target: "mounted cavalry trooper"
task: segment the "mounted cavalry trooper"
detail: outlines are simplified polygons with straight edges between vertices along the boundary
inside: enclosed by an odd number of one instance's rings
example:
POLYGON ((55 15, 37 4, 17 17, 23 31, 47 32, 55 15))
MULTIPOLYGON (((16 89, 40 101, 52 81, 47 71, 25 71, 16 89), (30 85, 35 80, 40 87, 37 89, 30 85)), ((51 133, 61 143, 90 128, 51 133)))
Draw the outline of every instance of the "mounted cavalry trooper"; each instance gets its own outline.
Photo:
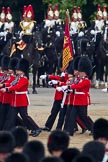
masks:
POLYGON ((93 30, 91 30, 91 34, 94 34, 94 36, 95 48, 96 50, 100 42, 103 31, 104 26, 103 15, 101 8, 101 7, 99 4, 98 6, 96 17, 96 20, 93 22, 92 27, 93 30))
POLYGON ((80 37, 84 36, 84 33, 87 26, 86 22, 82 19, 82 15, 80 7, 77 8, 77 12, 78 20, 77 18, 78 22, 78 29, 79 33, 78 36, 80 37))
POLYGON ((3 29, 6 18, 6 14, 5 7, 2 7, 2 10, 0 16, 0 31, 4 30, 3 29))
POLYGON ((55 33, 57 37, 57 38, 61 36, 65 37, 64 36, 64 21, 63 23, 62 19, 60 19, 59 7, 57 3, 54 8, 54 27, 55 33))
POLYGON ((2 10, 0 16, 0 46, 1 46, 5 43, 7 32, 4 32, 4 27, 6 19, 6 11, 5 7, 2 7, 2 10))
POLYGON ((26 9, 26 5, 25 7, 25 11, 23 11, 23 16, 22 17, 23 19, 20 23, 21 31, 20 35, 23 40, 25 43, 29 43, 32 42, 33 34, 33 33, 35 29, 36 21, 34 21, 34 11, 32 5, 29 5, 26 9))
MULTIPOLYGON (((94 37, 93 39, 95 44, 95 53, 97 57, 96 51, 97 52, 102 36, 104 27, 103 13, 100 5, 98 5, 98 7, 96 15, 96 19, 92 24, 91 29, 92 27, 91 34, 95 36, 94 37)), ((100 82, 97 78, 96 80, 95 87, 98 88, 99 88, 99 81, 102 86, 103 86, 104 82, 102 81, 100 82)), ((97 62, 97 58, 95 60, 96 62, 96 66, 98 63, 97 62)))
POLYGON ((44 28, 51 27, 53 27, 54 23, 54 18, 53 20, 54 14, 52 7, 52 4, 50 4, 48 8, 47 17, 44 21, 44 28))
POLYGON ((9 40, 12 36, 12 34, 14 26, 14 22, 12 20, 12 16, 11 12, 10 7, 7 7, 7 8, 6 12, 4 7, 2 7, 1 20, 1 30, 0 34, 1 40, 3 38, 4 43, 9 40))
POLYGON ((77 43, 76 43, 78 35, 78 21, 77 20, 78 16, 76 6, 74 6, 73 12, 71 17, 70 30, 70 35, 73 42, 74 55, 75 53, 76 55, 77 47, 77 43))
POLYGON ((4 26, 4 30, 7 30, 8 33, 12 33, 13 31, 14 26, 14 22, 12 20, 12 16, 11 12, 10 7, 7 7, 6 16, 6 22, 4 26))
POLYGON ((107 20, 108 22, 108 17, 107 10, 106 6, 103 6, 103 16, 104 24, 107 20))
POLYGON ((60 23, 62 23, 60 18, 59 15, 60 15, 59 12, 59 7, 57 3, 54 9, 54 23, 60 25, 62 24, 60 23))

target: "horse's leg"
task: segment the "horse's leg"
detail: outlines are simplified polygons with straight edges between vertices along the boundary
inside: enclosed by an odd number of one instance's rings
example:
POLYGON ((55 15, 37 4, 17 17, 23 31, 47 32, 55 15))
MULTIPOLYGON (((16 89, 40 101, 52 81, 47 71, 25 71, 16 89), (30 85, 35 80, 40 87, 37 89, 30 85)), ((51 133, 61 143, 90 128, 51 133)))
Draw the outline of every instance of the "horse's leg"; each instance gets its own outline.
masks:
POLYGON ((100 84, 101 88, 104 88, 104 59, 101 59, 100 66, 100 72, 99 75, 100 73, 99 79, 100 77, 100 84))
POLYGON ((40 80, 39 80, 41 73, 41 68, 39 66, 37 74, 37 86, 40 87, 40 80))
POLYGON ((100 75, 99 76, 100 70, 100 63, 99 63, 100 61, 97 56, 96 61, 96 79, 95 88, 99 88, 99 77, 100 75))
POLYGON ((106 62, 105 63, 106 67, 105 71, 106 69, 105 74, 105 88, 108 88, 108 57, 106 57, 106 62))
POLYGON ((36 79, 37 67, 33 65, 32 69, 33 67, 32 71, 33 77, 33 84, 32 89, 33 89, 32 93, 35 94, 37 94, 36 85, 36 79))

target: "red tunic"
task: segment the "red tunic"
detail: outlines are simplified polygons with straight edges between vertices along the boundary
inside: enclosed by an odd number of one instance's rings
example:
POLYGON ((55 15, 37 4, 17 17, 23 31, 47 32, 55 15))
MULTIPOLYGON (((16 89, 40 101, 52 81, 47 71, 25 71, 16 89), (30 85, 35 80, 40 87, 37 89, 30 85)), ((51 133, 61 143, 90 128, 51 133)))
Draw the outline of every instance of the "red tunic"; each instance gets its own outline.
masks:
MULTIPOLYGON (((74 94, 75 93, 71 92, 69 94, 69 100, 68 104, 71 105, 73 105, 74 94)), ((79 74, 78 76, 77 76, 72 80, 72 84, 77 84, 80 80, 79 74)), ((71 85, 71 80, 70 83, 71 85)))
POLYGON ((64 82, 66 82, 68 78, 68 74, 64 74, 66 75, 63 77, 56 75, 48 75, 48 78, 51 80, 56 80, 64 82))
POLYGON ((29 102, 29 100, 27 95, 28 87, 28 82, 29 84, 27 77, 23 76, 21 77, 20 77, 17 83, 16 84, 16 85, 8 87, 8 91, 13 93, 12 101, 11 102, 11 106, 14 107, 21 107, 28 106, 29 102))
MULTIPOLYGON (((0 76, 0 83, 2 81, 3 77, 3 73, 1 71, 0 76)), ((2 92, 0 90, 0 104, 2 101, 2 92)))
MULTIPOLYGON (((13 94, 11 93, 5 92, 4 94, 3 92, 2 100, 2 104, 10 104, 12 99, 13 94)), ((5 85, 5 87, 9 87, 11 83, 15 78, 14 74, 13 76, 12 74, 9 78, 9 80, 8 80, 4 83, 5 85)))
POLYGON ((87 78, 82 78, 78 84, 74 84, 70 85, 71 90, 72 89, 75 89, 75 92, 73 100, 73 105, 77 106, 88 105, 90 104, 90 98, 89 91, 91 83, 91 81, 87 78))

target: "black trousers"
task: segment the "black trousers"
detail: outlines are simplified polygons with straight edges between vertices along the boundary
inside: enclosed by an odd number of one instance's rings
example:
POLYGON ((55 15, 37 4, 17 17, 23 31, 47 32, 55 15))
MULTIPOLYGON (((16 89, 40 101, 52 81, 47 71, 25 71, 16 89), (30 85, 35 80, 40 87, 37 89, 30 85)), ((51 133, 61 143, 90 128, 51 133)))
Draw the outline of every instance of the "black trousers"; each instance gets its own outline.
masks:
POLYGON ((93 126, 89 119, 88 120, 87 113, 86 114, 87 110, 86 112, 87 106, 73 106, 69 119, 68 124, 66 130, 68 132, 73 135, 74 131, 75 124, 76 120, 76 117, 79 116, 83 123, 84 123, 88 130, 92 131, 92 128, 93 126))
POLYGON ((60 109, 60 111, 57 125, 56 129, 62 129, 66 115, 67 109, 68 106, 66 105, 64 105, 63 108, 60 109))
POLYGON ((11 130, 14 126, 15 128, 17 118, 17 114, 19 113, 25 124, 27 128, 31 130, 36 130, 40 128, 38 126, 30 116, 28 116, 27 109, 26 105, 25 107, 11 107, 8 113, 6 121, 4 125, 3 130, 11 130))
POLYGON ((4 126, 4 124, 6 120, 6 118, 10 108, 10 105, 8 104, 1 104, 0 113, 0 130, 2 130, 4 126))
MULTIPOLYGON (((66 111, 65 119, 64 122, 64 126, 63 130, 66 130, 67 129, 69 120, 73 106, 72 105, 68 105, 66 111)), ((80 122, 78 122, 76 119, 74 129, 78 129, 77 123, 78 124, 80 124, 79 125, 82 129, 80 122)))
POLYGON ((60 110, 61 106, 61 104, 62 100, 55 100, 52 107, 50 116, 48 118, 45 124, 45 126, 49 128, 50 130, 52 128, 56 118, 60 110))
POLYGON ((65 119, 63 131, 64 130, 68 129, 67 128, 70 117, 72 109, 73 106, 69 105, 70 106, 67 106, 66 116, 65 119))

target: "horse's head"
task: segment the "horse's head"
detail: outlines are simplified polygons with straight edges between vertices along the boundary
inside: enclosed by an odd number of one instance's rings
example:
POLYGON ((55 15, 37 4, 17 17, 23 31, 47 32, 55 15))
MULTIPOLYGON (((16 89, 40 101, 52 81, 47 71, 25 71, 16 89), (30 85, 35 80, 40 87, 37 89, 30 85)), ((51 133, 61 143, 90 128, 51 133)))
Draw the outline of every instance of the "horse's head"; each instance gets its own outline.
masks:
POLYGON ((36 48, 37 49, 42 47, 43 45, 42 34, 40 26, 37 25, 34 33, 33 34, 33 39, 34 45, 36 48))
POLYGON ((54 45, 55 35, 54 28, 52 27, 49 27, 42 29, 42 34, 43 42, 45 47, 50 47, 54 45))

